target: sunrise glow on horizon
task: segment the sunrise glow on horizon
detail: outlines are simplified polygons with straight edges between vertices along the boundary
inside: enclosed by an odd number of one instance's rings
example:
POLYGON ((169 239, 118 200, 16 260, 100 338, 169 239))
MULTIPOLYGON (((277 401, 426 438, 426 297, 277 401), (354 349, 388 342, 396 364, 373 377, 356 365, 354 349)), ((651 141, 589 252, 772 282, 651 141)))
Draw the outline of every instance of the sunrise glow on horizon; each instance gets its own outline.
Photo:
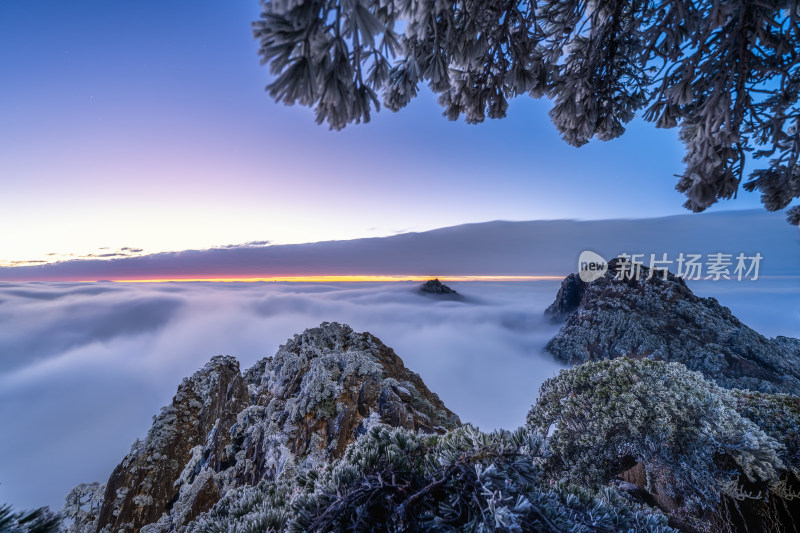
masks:
POLYGON ((47 283, 99 283, 103 282, 124 283, 189 283, 200 282, 223 283, 256 283, 260 282, 281 283, 349 283, 378 282, 382 283, 399 282, 423 282, 435 278, 441 281, 452 282, 488 281, 495 282, 526 281, 543 281, 562 280, 565 274, 558 275, 415 275, 312 275, 284 276, 206 277, 185 277, 153 278, 87 279, 37 279, 31 281, 47 283))
MULTIPOLYGON (((123 279, 90 280, 35 280, 43 282, 88 283, 99 283, 103 282, 144 284, 151 283, 157 284, 164 283, 257 283, 261 282, 276 283, 369 283, 424 282, 435 278, 443 282, 522 282, 545 281, 562 281, 568 273, 558 275, 406 275, 321 275, 297 276, 243 277, 191 277, 123 279)), ((800 275, 761 275, 759 279, 786 280, 800 279, 800 275)))
POLYGON ((534 281, 557 280, 563 279, 564 275, 522 275, 518 276, 498 275, 473 275, 469 276, 447 275, 409 275, 405 276, 391 275, 315 275, 313 276, 287 276, 228 278, 187 278, 155 279, 130 279, 108 280, 123 283, 156 283, 179 282, 308 282, 312 283, 319 282, 421 282, 436 278, 442 281, 458 282, 479 281, 534 281))

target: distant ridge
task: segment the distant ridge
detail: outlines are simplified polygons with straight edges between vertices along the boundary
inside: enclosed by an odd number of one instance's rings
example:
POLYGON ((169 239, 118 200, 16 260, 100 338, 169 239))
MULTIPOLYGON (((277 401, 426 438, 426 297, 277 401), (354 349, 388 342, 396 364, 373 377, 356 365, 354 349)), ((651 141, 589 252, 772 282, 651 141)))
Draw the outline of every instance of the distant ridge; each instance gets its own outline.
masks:
POLYGON ((387 237, 286 245, 192 250, 110 260, 77 260, 42 265, 0 268, 0 281, 71 281, 208 278, 249 278, 284 276, 340 276, 355 275, 424 276, 436 273, 442 276, 528 276, 533 275, 564 276, 576 269, 578 255, 584 250, 592 250, 607 258, 623 253, 664 254, 675 257, 680 253, 762 253, 762 275, 797 275, 800 271, 800 231, 786 223, 782 214, 750 210, 702 214, 690 214, 639 220, 623 219, 594 221, 556 220, 519 222, 498 221, 466 224, 418 233, 408 233, 387 237))

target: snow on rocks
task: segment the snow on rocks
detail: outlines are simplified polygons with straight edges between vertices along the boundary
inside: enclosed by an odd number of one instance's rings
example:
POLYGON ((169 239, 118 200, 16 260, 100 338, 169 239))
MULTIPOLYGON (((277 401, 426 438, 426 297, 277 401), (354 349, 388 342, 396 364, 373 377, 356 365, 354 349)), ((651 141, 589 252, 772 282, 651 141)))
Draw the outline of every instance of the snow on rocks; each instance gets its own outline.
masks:
POLYGON ((609 263, 609 271, 602 277, 589 283, 583 283, 573 274, 565 279, 555 301, 548 309, 548 314, 556 319, 567 317, 558 334, 547 344, 546 349, 564 363, 575 364, 624 356, 682 363, 692 370, 698 371, 722 387, 800 394, 800 340, 783 337, 766 338, 742 323, 714 298, 704 298, 694 295, 683 280, 669 273, 666 280, 660 271, 650 279, 648 267, 642 267, 639 278, 618 279, 619 262, 614 260, 609 263))
POLYGON ((342 455, 349 444, 379 422, 425 433, 442 433, 461 425, 460 420, 426 386, 418 375, 408 370, 396 353, 371 334, 354 332, 349 326, 336 323, 323 323, 289 339, 273 357, 263 359, 242 374, 234 357, 214 357, 204 368, 182 382, 171 404, 162 409, 144 441, 139 441, 110 476, 96 530, 155 533, 176 530, 207 510, 230 490, 270 480, 288 469, 307 470, 342 455))

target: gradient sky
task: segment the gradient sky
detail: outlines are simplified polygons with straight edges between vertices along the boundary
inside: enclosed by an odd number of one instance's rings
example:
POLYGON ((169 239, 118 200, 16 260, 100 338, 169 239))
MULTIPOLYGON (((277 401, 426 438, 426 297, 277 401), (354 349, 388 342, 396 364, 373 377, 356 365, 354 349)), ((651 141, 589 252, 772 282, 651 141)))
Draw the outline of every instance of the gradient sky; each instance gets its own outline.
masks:
MULTIPOLYGON (((472 126, 444 119, 434 97, 426 91, 401 113, 381 112, 371 122, 334 133, 314 123, 311 110, 275 104, 264 91, 270 72, 260 64, 249 24, 260 15, 258 0, 86 0, 78 1, 2 0, 0 8, 0 261, 53 260, 136 246, 148 253, 257 241, 289 243, 383 235, 486 220, 581 219, 657 216, 683 213, 681 195, 674 191, 674 174, 681 171, 682 148, 674 131, 662 131, 638 120, 621 139, 605 143, 597 141, 578 149, 564 144, 546 115, 551 103, 523 98, 511 102, 508 119, 472 126)), ((742 192, 738 200, 721 204, 714 210, 758 207, 758 196, 742 192)))

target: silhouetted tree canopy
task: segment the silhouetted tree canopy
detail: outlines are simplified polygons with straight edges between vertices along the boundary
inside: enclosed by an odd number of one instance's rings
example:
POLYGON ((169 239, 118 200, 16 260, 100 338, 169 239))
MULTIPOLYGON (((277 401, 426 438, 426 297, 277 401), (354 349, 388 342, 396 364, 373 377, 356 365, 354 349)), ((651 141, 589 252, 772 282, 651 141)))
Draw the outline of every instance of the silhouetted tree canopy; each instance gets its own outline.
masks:
MULTIPOLYGON (((764 160, 764 166, 751 172, 743 187, 760 192, 767 210, 781 210, 800 195, 800 140, 798 136, 800 79, 800 9, 797 1, 755 0, 662 0, 540 0, 268 0, 254 29, 263 62, 268 64, 276 77, 267 90, 276 101, 313 107, 318 123, 326 122, 334 129, 367 120, 382 104, 396 112, 416 96, 421 83, 427 83, 452 121, 463 115, 469 124, 506 116, 509 99, 519 95, 552 98, 551 119, 567 142, 578 147, 593 138, 607 140, 620 136, 636 113, 661 128, 680 128, 680 137, 686 147, 685 168, 676 187, 688 197, 684 207, 699 212, 721 199, 734 198, 743 178, 746 157, 764 160)), ((800 206, 789 210, 790 222, 800 223, 800 206)))
POLYGON ((0 504, 0 533, 58 533, 60 530, 60 519, 45 507, 30 511, 15 512, 10 505, 4 504, 0 504))

